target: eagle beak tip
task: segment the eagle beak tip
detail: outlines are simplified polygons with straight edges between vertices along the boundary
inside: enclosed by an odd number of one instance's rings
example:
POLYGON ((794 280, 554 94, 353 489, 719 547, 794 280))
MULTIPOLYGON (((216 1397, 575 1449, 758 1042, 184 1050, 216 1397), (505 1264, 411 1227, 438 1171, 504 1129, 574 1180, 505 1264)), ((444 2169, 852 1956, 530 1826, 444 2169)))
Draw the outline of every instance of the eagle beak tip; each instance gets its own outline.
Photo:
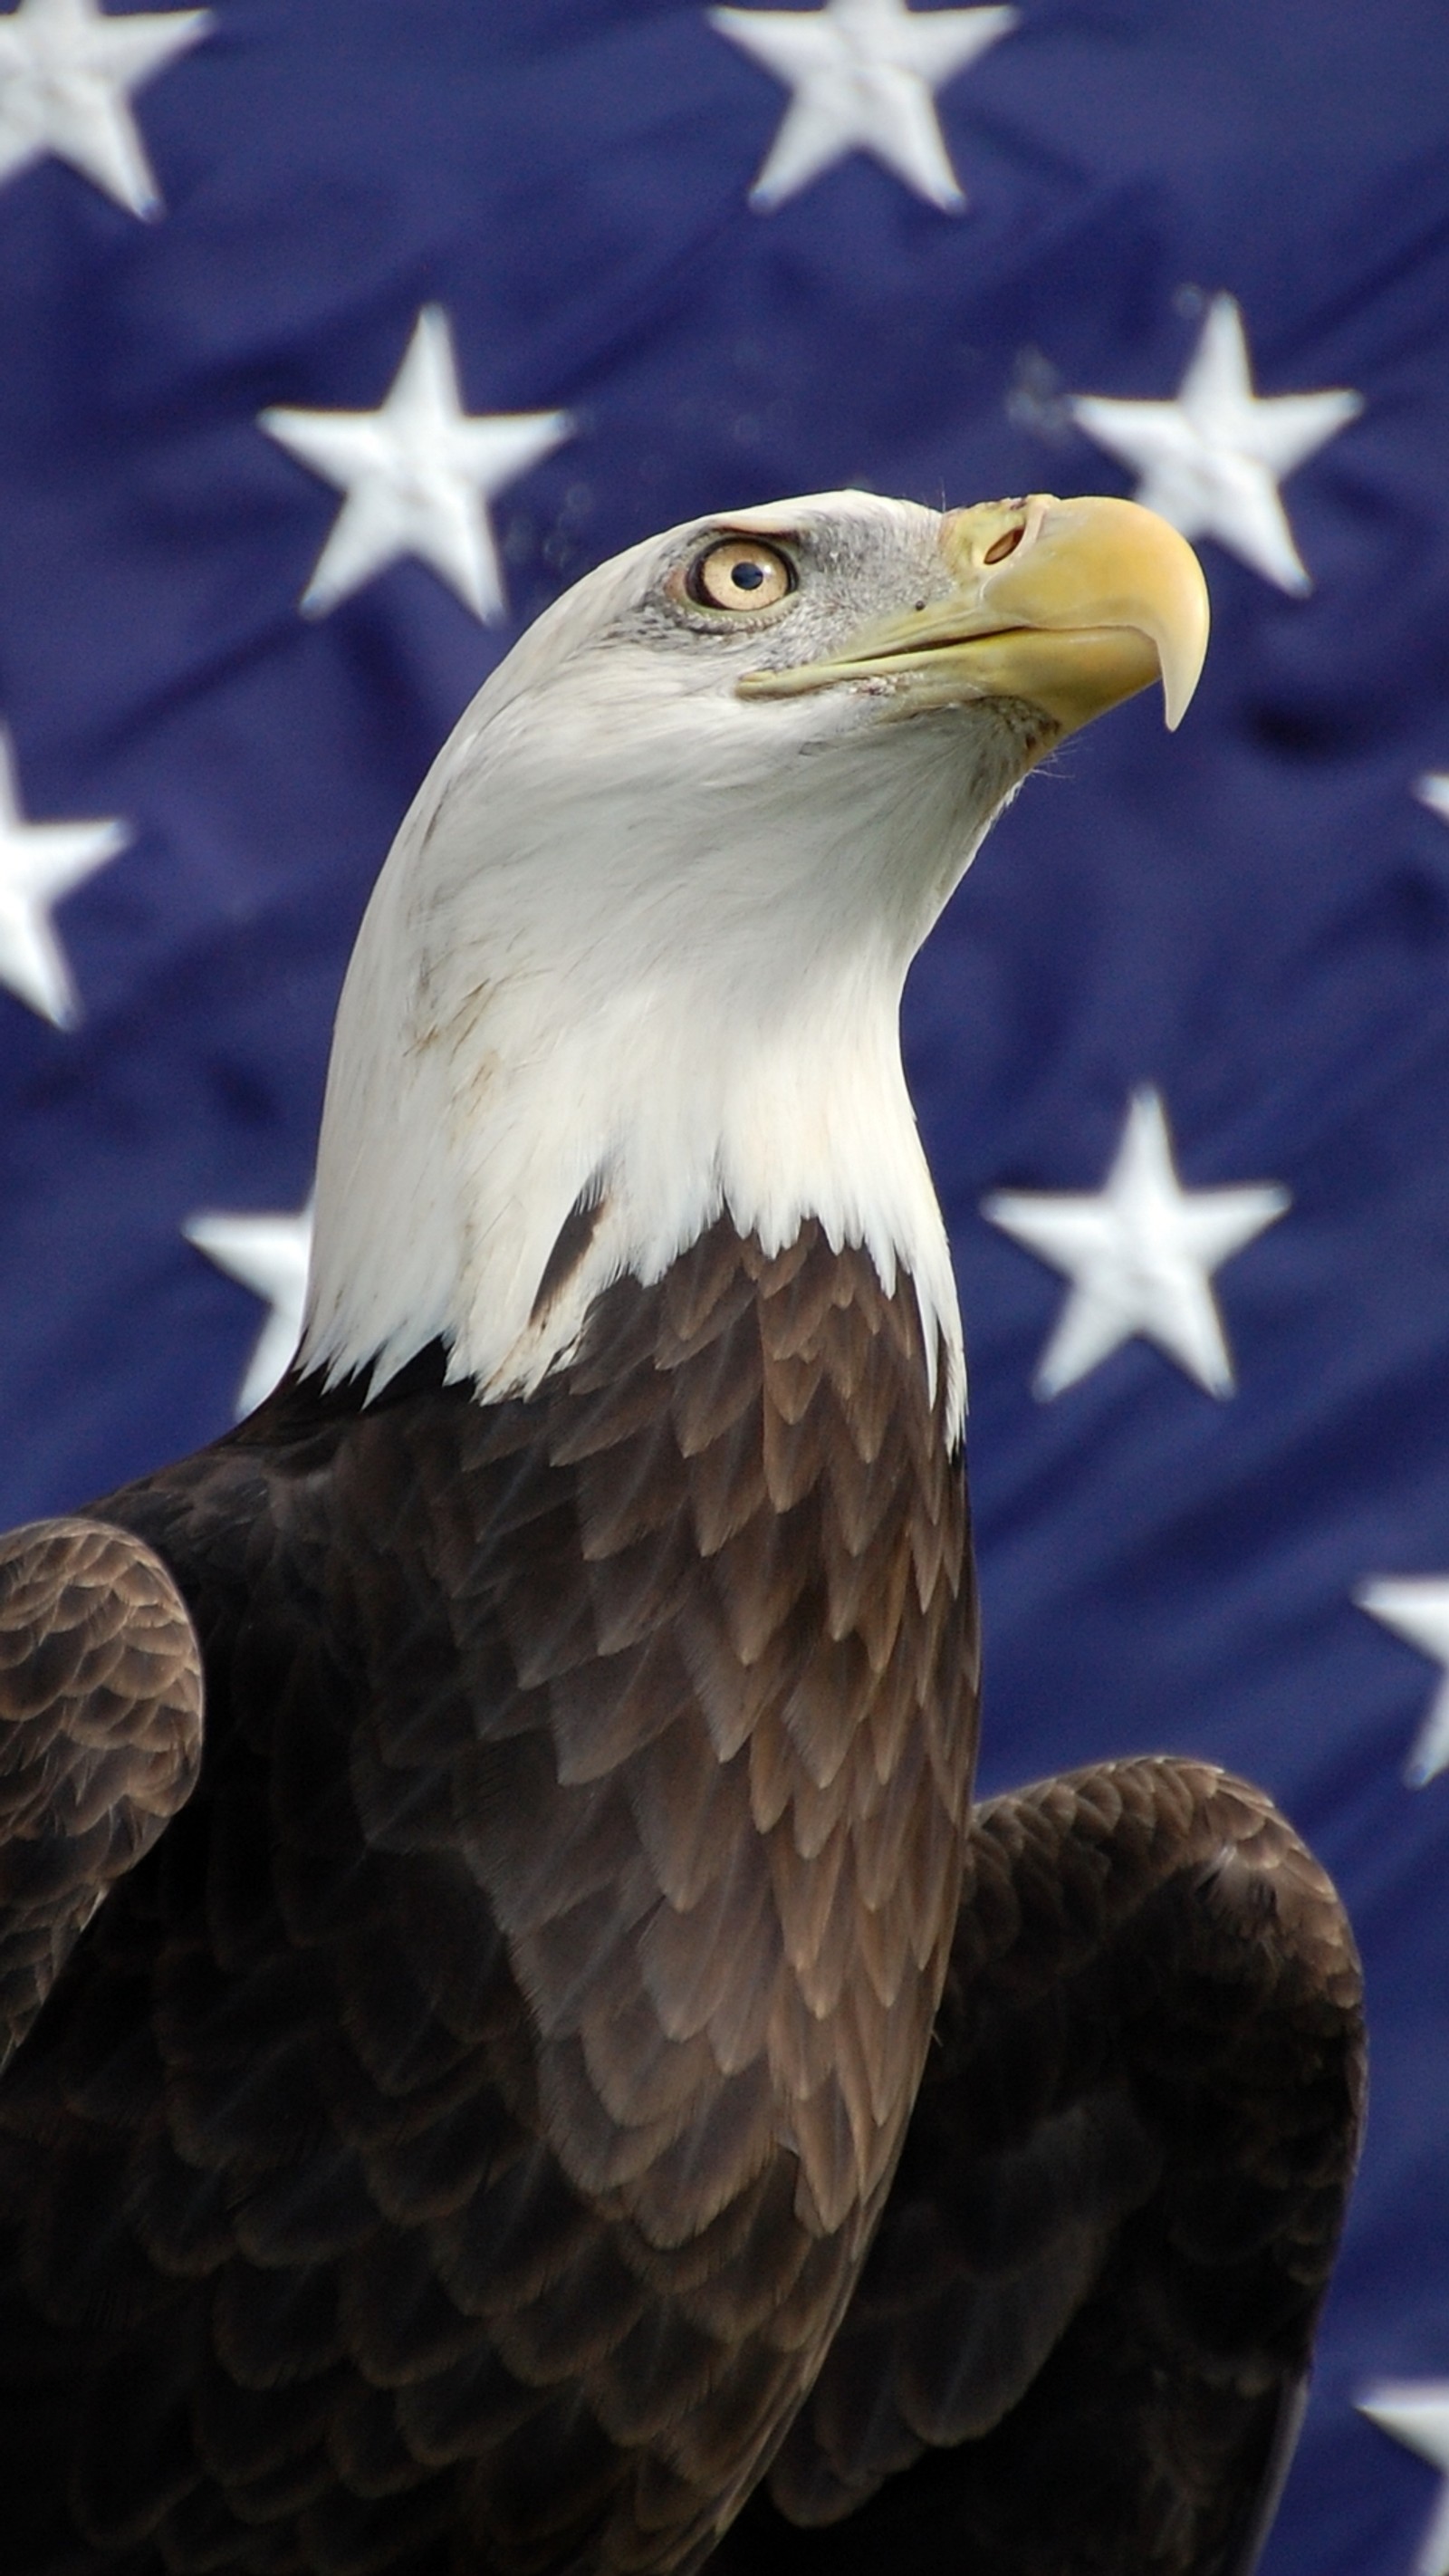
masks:
POLYGON ((1196 558, 1183 540, 1183 552, 1191 571, 1191 578, 1183 580, 1177 616, 1163 625, 1154 638, 1158 650, 1166 728, 1176 732, 1197 690, 1206 655, 1210 617, 1207 588, 1196 558))

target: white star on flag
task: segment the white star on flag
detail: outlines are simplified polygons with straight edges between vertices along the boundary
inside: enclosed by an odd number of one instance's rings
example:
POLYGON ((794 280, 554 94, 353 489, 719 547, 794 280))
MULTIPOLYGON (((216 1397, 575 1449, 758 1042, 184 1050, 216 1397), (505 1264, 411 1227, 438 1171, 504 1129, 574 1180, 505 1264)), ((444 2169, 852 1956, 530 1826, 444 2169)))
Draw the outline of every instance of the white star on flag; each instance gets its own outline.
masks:
POLYGON ((912 11, 900 0, 830 0, 814 11, 777 11, 716 7, 707 12, 712 26, 792 89, 791 103, 749 196, 751 204, 770 212, 854 151, 866 151, 922 198, 944 211, 960 211, 967 202, 948 157, 934 103, 934 93, 1017 26, 1020 11, 1010 5, 912 11))
POLYGON ((444 580, 482 622, 506 614, 502 577, 486 503, 573 434, 566 412, 471 416, 463 412, 449 318, 439 306, 420 312, 407 352, 383 403, 373 412, 317 411, 272 406, 258 415, 261 428, 311 470, 348 495, 300 601, 305 614, 323 616, 384 569, 407 555, 418 556, 444 580))
POLYGON ((1419 800, 1442 820, 1449 824, 1449 772, 1426 772, 1416 781, 1415 792, 1419 800))
POLYGON ((1445 2476, 1432 2518, 1413 2561, 1412 2576, 1449 2576, 1449 2382, 1427 2381, 1412 2383, 1381 2383, 1356 2402, 1358 2411, 1393 2438, 1440 2470, 1445 2476))
POLYGON ((1231 295, 1219 293, 1210 304, 1195 353, 1173 401, 1130 401, 1085 394, 1071 398, 1072 414, 1089 437, 1140 475, 1135 498, 1168 519, 1185 537, 1213 536, 1255 571, 1287 592, 1305 594, 1313 585, 1296 547, 1278 488, 1279 482, 1360 413, 1364 399, 1352 389, 1260 398, 1253 393, 1248 350, 1239 306, 1231 295))
POLYGON ((162 203, 129 103, 130 94, 211 32, 212 14, 205 8, 106 17, 90 0, 20 0, 20 6, 0 18, 0 184, 49 154, 58 157, 129 212, 146 219, 160 213, 162 203))
POLYGON ((1374 1578, 1358 1588, 1353 1596, 1357 1606, 1443 1667, 1443 1676, 1406 1762, 1404 1776, 1409 1786, 1422 1787, 1449 1767, 1449 1577, 1374 1578))
POLYGON ((297 1214, 200 1214, 187 1220, 182 1229, 188 1240, 220 1269, 252 1291, 270 1307, 236 1398, 238 1419, 253 1410, 280 1380, 295 1352, 302 1326, 313 1230, 313 1207, 311 1202, 297 1214))
POLYGON ((65 957, 49 916, 51 906, 125 849, 131 836, 127 825, 118 819, 32 823, 22 817, 9 737, 0 727, 0 982, 57 1028, 71 1029, 80 1017, 79 1003, 65 957))
POLYGON ((1045 1400, 1059 1395, 1134 1336, 1147 1337, 1209 1393, 1225 1398, 1235 1387, 1232 1366, 1210 1281, 1213 1271, 1285 1212, 1289 1192, 1271 1183, 1186 1193, 1177 1177, 1164 1105, 1155 1089, 1139 1090, 1131 1103, 1119 1150, 1102 1191, 1093 1195, 999 1192, 982 1201, 983 1215, 1074 1283, 1034 1377, 1034 1391, 1045 1400))

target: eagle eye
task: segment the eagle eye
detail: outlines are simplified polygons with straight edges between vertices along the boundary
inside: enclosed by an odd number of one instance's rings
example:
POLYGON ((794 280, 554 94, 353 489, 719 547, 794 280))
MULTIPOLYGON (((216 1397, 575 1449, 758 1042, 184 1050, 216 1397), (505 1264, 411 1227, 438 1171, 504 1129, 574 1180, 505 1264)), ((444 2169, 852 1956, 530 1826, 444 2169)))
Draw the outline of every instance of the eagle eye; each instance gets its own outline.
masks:
POLYGON ((719 610, 755 612, 777 604, 796 588, 796 573, 789 559, 775 547, 755 539, 732 537, 714 541, 692 562, 685 585, 689 598, 700 605, 719 610))

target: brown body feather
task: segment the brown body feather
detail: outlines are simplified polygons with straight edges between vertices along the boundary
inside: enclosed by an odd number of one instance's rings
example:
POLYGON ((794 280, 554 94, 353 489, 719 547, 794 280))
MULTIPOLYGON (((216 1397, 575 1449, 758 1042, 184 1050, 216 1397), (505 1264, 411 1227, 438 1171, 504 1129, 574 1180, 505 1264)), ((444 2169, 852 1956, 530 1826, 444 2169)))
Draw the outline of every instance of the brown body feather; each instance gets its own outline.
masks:
POLYGON ((1358 2141, 1363 2095, 1362 1984, 1352 1938, 1329 1879, 1264 1794, 1202 1763, 1139 1758, 1064 1776, 983 1805, 974 1819, 954 1953, 932 2053, 889 2205, 853 2304, 771 2478, 719 2553, 719 2576, 935 2576, 1248 2576, 1291 2451, 1315 2322, 1329 2278, 1358 2141))
POLYGON ((1247 2576, 1282 2464, 1352 2171, 1362 2094, 1361 2002, 1352 1938, 1326 1878, 1263 1794, 1187 1761, 1112 1763, 988 1803, 967 1828, 977 1669, 963 1485, 933 1404, 914 1293, 809 1230, 778 1260, 719 1226, 655 1288, 609 1291, 578 1359, 531 1401, 482 1407, 427 1352, 377 1401, 294 1382, 218 1447, 109 1499, 108 1518, 19 1531, 0 1550, 0 1997, 23 2047, 0 2088, 0 2564, 23 2576, 619 2576, 695 2568, 766 2470, 714 2563, 745 2576, 1247 2576), (208 1697, 205 1770, 195 1793, 199 1667, 208 1697))
POLYGON ((0 2094, 0 2523, 18 2576, 156 2576, 166 2571, 669 2569, 696 2563, 759 2475, 820 2364, 878 2220, 926 2052, 955 1924, 975 1739, 975 1644, 960 1469, 943 1438, 910 1280, 887 1297, 865 1255, 831 1252, 813 1225, 776 1260, 719 1225, 652 1291, 625 1281, 600 1300, 582 1354, 534 1399, 485 1407, 417 1367, 375 1406, 286 1387, 238 1434, 101 1507, 160 1552, 189 1602, 207 1661, 207 1756, 199 1792, 90 1928, 0 2094))
POLYGON ((195 1786, 201 1755, 201 1676, 191 1621, 164 1564, 126 1532, 82 1520, 57 1520, 15 1529, 0 1540, 0 2070, 26 2034, 80 1932, 109 1889, 143 1856, 195 1786))

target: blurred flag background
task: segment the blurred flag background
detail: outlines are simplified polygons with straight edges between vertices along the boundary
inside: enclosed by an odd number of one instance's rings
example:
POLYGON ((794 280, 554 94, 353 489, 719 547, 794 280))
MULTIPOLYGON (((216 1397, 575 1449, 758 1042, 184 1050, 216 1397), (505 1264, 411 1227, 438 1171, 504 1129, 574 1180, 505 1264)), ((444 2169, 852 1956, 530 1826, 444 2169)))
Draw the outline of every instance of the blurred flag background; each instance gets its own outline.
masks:
POLYGON ((69 1506, 219 1432, 286 1361, 304 1277, 310 1172, 333 1005, 366 892, 432 752, 522 624, 600 557, 689 515, 853 482, 939 504, 1045 489, 1140 493, 1201 543, 1216 623, 1203 689, 1177 739, 1145 697, 1065 748, 1000 825, 912 981, 908 1063, 955 1245, 972 1365, 971 1458, 987 1618, 987 1786, 1110 1752, 1169 1748, 1215 1756, 1270 1784, 1341 1880, 1367 1957, 1374 2056, 1370 2139, 1302 2446, 1267 2576, 1446 2576, 1449 2566, 1449 919, 1449 37, 1442 0, 1038 0, 965 10, 873 0, 771 9, 652 0, 218 0, 208 11, 24 0, 0 18, 0 1470, 6 1521, 69 1506))

